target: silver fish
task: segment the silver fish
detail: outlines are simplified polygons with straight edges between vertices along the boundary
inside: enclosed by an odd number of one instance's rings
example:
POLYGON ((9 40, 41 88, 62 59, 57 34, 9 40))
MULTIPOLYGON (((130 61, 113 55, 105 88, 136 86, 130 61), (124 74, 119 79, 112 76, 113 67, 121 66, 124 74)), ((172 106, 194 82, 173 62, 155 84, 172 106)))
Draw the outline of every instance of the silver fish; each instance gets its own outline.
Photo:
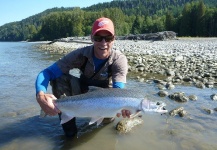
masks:
POLYGON ((61 112, 61 124, 62 124, 69 121, 70 120, 75 117, 90 117, 91 119, 92 120, 88 123, 91 124, 97 122, 97 126, 101 123, 104 118, 110 118, 115 117, 117 113, 121 113, 121 110, 126 109, 126 110, 130 110, 131 114, 135 114, 139 111, 146 112, 152 112, 165 113, 168 111, 164 109, 165 103, 160 103, 152 102, 143 98, 145 96, 136 90, 126 89, 111 88, 109 89, 102 89, 96 90, 83 94, 73 96, 69 96, 67 97, 55 100, 54 102, 57 107, 61 112))

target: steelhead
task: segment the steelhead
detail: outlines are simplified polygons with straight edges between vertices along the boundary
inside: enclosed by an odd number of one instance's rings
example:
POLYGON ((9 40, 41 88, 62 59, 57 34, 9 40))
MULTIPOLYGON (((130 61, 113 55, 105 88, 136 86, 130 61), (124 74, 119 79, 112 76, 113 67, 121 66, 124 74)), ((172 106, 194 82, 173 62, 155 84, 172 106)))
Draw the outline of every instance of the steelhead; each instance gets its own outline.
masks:
POLYGON ((148 100, 144 99, 144 94, 135 90, 127 89, 109 88, 107 89, 102 89, 96 90, 82 94, 73 96, 69 96, 59 99, 55 100, 54 102, 56 106, 61 112, 61 124, 62 124, 69 121, 70 120, 75 117, 90 117, 91 119, 92 120, 88 123, 91 124, 97 122, 98 126, 101 123, 104 118, 110 118, 115 117, 117 113, 121 113, 122 108, 123 109, 130 110, 131 114, 135 114, 139 111, 146 112, 152 112, 165 113, 168 111, 164 109, 165 104, 164 103, 160 103, 152 102, 148 100))

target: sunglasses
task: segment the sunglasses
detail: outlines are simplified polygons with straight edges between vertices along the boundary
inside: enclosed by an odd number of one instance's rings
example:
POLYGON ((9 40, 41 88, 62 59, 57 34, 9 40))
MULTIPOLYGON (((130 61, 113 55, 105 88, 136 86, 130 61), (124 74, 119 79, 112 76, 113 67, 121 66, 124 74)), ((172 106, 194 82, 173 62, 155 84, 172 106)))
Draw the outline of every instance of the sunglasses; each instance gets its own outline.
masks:
POLYGON ((100 42, 104 39, 106 42, 110 42, 114 40, 114 36, 93 36, 93 40, 96 42, 100 42))

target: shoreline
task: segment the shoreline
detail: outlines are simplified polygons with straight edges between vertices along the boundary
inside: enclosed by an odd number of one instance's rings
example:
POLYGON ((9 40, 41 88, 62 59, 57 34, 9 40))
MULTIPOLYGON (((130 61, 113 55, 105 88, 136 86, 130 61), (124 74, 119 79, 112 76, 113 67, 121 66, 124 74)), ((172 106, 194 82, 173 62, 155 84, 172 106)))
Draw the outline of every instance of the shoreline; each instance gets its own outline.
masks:
MULTIPOLYGON (((135 78, 141 82, 146 82, 149 80, 160 80, 160 84, 165 84, 170 82, 174 84, 180 84, 189 83, 194 85, 199 88, 209 88, 216 87, 217 85, 217 38, 190 38, 178 38, 178 40, 154 41, 146 41, 140 40, 136 41, 130 40, 116 40, 113 47, 114 50, 118 50, 125 54, 128 60, 129 68, 129 75, 135 78)), ((73 50, 79 48, 87 46, 92 44, 72 42, 55 42, 51 44, 41 44, 37 46, 41 51, 45 51, 52 54, 53 53, 64 55, 73 50)))
MULTIPOLYGON (((184 38, 179 38, 176 40, 155 41, 139 40, 138 41, 132 40, 116 40, 113 47, 114 50, 119 50, 124 53, 141 54, 155 55, 172 56, 181 56, 179 55, 188 56, 192 56, 196 55, 204 58, 211 59, 217 59, 216 54, 217 56, 217 38, 192 38, 186 37, 184 38)), ((46 51, 53 53, 66 54, 75 49, 84 47, 92 44, 93 43, 89 40, 75 40, 77 41, 65 42, 56 42, 44 41, 40 43, 43 43, 39 47, 41 50, 46 51), (51 44, 48 43, 50 42, 51 44)))

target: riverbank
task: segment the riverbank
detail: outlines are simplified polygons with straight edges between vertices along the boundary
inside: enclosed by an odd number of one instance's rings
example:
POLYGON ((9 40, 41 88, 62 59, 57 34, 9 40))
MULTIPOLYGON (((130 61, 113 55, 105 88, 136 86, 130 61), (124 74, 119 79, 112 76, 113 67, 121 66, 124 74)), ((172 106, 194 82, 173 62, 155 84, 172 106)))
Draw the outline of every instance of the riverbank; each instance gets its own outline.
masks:
MULTIPOLYGON (((150 41, 140 40, 136 41, 132 40, 116 40, 113 46, 115 50, 119 50, 123 52, 123 53, 142 54, 152 55, 173 56, 197 56, 201 57, 205 59, 217 59, 216 57, 217 51, 217 38, 180 38, 176 40, 158 41, 150 41)), ((39 48, 42 50, 49 51, 47 52, 54 53, 65 54, 75 49, 91 45, 91 41, 89 40, 81 40, 80 43, 77 39, 77 41, 67 42, 55 42, 51 44, 45 43, 41 44, 39 48)))
MULTIPOLYGON (((178 40, 156 41, 144 41, 122 40, 116 40, 113 49, 115 50, 119 50, 127 56, 129 65, 129 75, 134 78, 136 78, 141 82, 146 82, 152 80, 165 86, 169 83, 176 84, 192 84, 199 88, 211 88, 217 86, 217 38, 179 38, 178 40)), ((50 53, 56 53, 64 55, 72 50, 90 45, 89 43, 85 43, 82 40, 82 43, 76 42, 57 42, 50 44, 43 44, 39 45, 39 49, 46 51, 50 53)))

